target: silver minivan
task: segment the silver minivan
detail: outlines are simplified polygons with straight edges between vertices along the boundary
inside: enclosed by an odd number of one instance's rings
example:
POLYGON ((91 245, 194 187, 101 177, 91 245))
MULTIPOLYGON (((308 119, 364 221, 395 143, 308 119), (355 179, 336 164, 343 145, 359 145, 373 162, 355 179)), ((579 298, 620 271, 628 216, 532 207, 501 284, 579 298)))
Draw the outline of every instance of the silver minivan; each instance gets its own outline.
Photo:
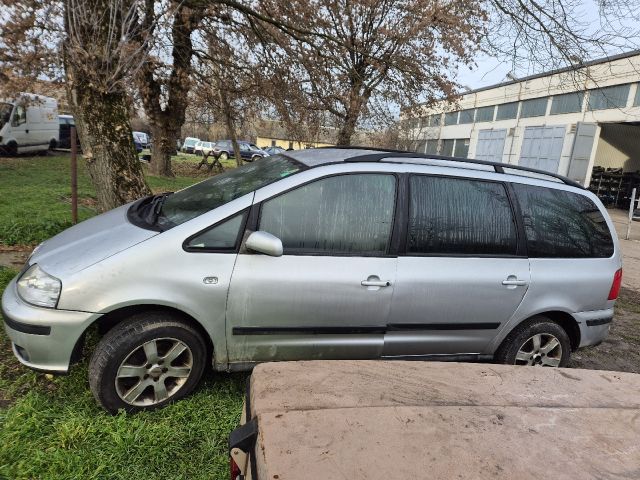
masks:
POLYGON ((598 198, 574 182, 556 175, 512 165, 401 152, 340 148, 329 148, 277 154, 213 177, 176 193, 147 197, 76 225, 40 245, 2 296, 2 311, 15 356, 26 366, 46 372, 65 373, 81 355, 87 332, 94 328, 102 336, 89 362, 89 385, 100 404, 109 411, 155 408, 184 396, 195 388, 207 364, 219 371, 245 370, 258 362, 309 359, 403 359, 492 360, 509 364, 560 367, 567 365, 572 350, 601 342, 607 336, 621 280, 621 255, 613 224, 598 198))

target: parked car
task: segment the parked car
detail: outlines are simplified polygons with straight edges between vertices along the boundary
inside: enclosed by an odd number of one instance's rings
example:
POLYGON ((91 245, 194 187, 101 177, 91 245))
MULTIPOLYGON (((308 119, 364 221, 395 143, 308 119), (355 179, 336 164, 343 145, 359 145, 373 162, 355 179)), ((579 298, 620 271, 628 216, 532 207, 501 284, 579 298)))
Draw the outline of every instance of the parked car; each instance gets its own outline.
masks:
POLYGON ((266 147, 262 149, 264 151, 270 155, 274 155, 279 154, 286 152, 286 149, 276 146, 269 146, 271 147, 266 147))
POLYGON ((505 365, 484 366, 471 364, 382 361, 314 361, 265 363, 254 369, 248 386, 240 427, 230 434, 231 480, 303 479, 308 480, 379 479, 458 479, 537 480, 540 463, 553 471, 556 479, 637 479, 640 450, 634 447, 640 437, 640 426, 636 420, 640 411, 640 374, 574 369, 566 373, 558 369, 526 369, 505 365), (571 445, 571 453, 557 445, 571 445))
POLYGON ((149 136, 147 133, 138 131, 133 131, 133 135, 135 139, 140 145, 143 149, 145 148, 149 148, 150 140, 149 141, 149 136))
MULTIPOLYGON (((58 115, 59 125, 59 136, 58 147, 66 149, 71 149, 70 138, 70 128, 76 124, 72 115, 68 115, 58 115)), ((77 144, 79 149, 78 142, 77 144)))
POLYGON ((212 142, 204 141, 200 141, 195 145, 194 149, 194 153, 197 155, 203 156, 205 154, 209 154, 212 152, 214 143, 212 142))
MULTIPOLYGON (((238 143, 242 160, 250 162, 268 156, 269 154, 252 143, 244 141, 238 141, 238 143)), ((215 143, 213 150, 213 154, 217 159, 224 160, 234 157, 234 150, 231 140, 223 140, 215 143)))
POLYGON ((622 276, 620 247, 610 218, 596 195, 562 176, 513 165, 379 150, 325 148, 274 155, 215 176, 175 193, 150 196, 80 223, 39 245, 1 298, 6 331, 20 362, 41 371, 65 373, 81 348, 87 330, 96 325, 106 333, 96 347, 89 366, 89 383, 96 398, 108 411, 156 408, 191 392, 208 363, 220 371, 244 370, 259 362, 279 360, 408 358, 417 359, 493 360, 507 364, 561 367, 567 365, 572 350, 601 342, 608 333, 622 276))
POLYGON ((196 144, 200 141, 200 139, 193 137, 186 137, 181 148, 181 151, 185 153, 194 153, 195 148, 196 144))
POLYGON ((22 93, 14 100, 0 100, 0 152, 10 155, 15 155, 23 153, 44 152, 57 146, 59 141, 59 126, 57 101, 53 98, 27 93, 22 93))

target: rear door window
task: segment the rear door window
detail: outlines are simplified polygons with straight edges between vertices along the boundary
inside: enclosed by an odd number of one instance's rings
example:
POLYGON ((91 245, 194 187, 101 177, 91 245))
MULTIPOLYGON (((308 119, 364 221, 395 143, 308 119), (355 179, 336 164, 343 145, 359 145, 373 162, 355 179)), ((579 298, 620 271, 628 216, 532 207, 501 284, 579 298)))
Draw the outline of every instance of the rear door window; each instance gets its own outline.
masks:
POLYGON ((407 254, 438 255, 515 255, 517 247, 516 225, 505 187, 500 183, 466 179, 418 175, 410 177, 409 223, 408 227, 407 254))
POLYGON ((259 229, 270 233, 281 239, 285 254, 311 254, 384 255, 387 251, 391 235, 395 202, 396 182, 395 176, 388 174, 352 174, 324 178, 303 186, 264 202, 261 212, 259 229))
POLYGON ((519 184, 513 184, 522 211, 529 257, 556 258, 606 258, 612 256, 614 250, 613 241, 605 219, 593 201, 584 195, 556 189, 519 184))

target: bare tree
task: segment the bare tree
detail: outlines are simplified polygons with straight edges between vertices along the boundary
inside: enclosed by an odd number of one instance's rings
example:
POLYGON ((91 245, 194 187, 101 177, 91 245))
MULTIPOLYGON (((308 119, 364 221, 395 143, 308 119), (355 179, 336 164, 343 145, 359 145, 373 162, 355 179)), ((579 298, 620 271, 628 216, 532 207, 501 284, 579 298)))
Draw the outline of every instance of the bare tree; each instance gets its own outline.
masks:
POLYGON ((170 0, 165 2, 150 0, 143 0, 144 13, 140 27, 141 42, 146 38, 151 38, 152 54, 144 63, 137 76, 137 86, 150 126, 153 140, 150 169, 155 175, 171 176, 171 156, 175 151, 181 128, 185 121, 185 113, 189 99, 188 95, 192 81, 192 67, 193 45, 192 36, 200 24, 205 13, 203 2, 170 0))
POLYGON ((6 94, 15 94, 15 84, 26 89, 44 75, 52 79, 64 79, 70 106, 74 115, 89 174, 95 187, 99 206, 104 211, 150 193, 135 151, 129 120, 129 97, 127 93, 127 82, 141 66, 144 61, 147 44, 138 29, 138 10, 133 0, 66 0, 62 2, 50 2, 42 0, 2 0, 0 7, 3 13, 0 23, 0 52, 0 69, 5 77, 15 79, 14 85, 4 85, 6 94))
POLYGON ((151 193, 145 181, 132 139, 132 133, 129 121, 129 97, 127 93, 127 81, 140 69, 145 57, 147 46, 144 40, 140 38, 137 26, 138 18, 137 5, 131 0, 65 0, 64 5, 64 35, 62 42, 66 86, 70 103, 81 140, 88 170, 96 190, 99 205, 104 211, 151 193))
MULTIPOLYGON (((297 109, 312 109, 330 113, 340 130, 339 143, 349 144, 357 125, 366 127, 387 125, 394 115, 389 115, 389 105, 411 111, 444 100, 455 101, 460 86, 456 83, 456 65, 472 66, 480 50, 521 67, 525 63, 538 70, 566 66, 578 67, 591 56, 611 53, 635 46, 639 31, 620 20, 638 17, 637 4, 629 0, 593 0, 593 5, 600 8, 600 25, 594 27, 581 15, 584 2, 580 0, 371 0, 256 0, 254 10, 245 13, 249 25, 265 47, 261 56, 270 62, 269 78, 281 85, 273 91, 286 91, 289 99, 297 100, 297 109)), ((233 6, 239 11, 246 11, 248 7, 233 6)))
POLYGON ((339 130, 337 143, 349 145, 359 122, 365 122, 375 114, 374 105, 381 103, 407 105, 420 101, 428 103, 453 96, 456 88, 455 71, 451 68, 455 63, 471 64, 485 29, 486 15, 480 1, 472 0, 384 0, 373 2, 366 0, 296 0, 281 2, 264 0, 260 7, 286 24, 297 22, 313 33, 292 35, 278 27, 264 21, 253 28, 257 36, 271 41, 264 46, 271 69, 269 77, 286 85, 276 89, 283 91, 310 110, 329 112, 339 130))

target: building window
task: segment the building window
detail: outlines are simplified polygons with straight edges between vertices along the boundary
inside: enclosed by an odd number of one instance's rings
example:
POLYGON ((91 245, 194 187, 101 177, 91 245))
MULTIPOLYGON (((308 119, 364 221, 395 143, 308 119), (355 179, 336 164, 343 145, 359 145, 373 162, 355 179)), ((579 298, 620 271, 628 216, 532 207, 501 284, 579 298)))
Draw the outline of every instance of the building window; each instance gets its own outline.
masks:
POLYGON ((411 144, 413 148, 408 149, 415 152, 420 153, 421 153, 425 151, 426 145, 426 140, 417 140, 410 143, 411 144))
POLYGON ((443 143, 442 144, 441 155, 448 156, 453 156, 454 146, 455 140, 453 139, 446 139, 441 142, 443 143))
POLYGON ((429 116, 429 126, 433 127, 440 126, 441 124, 441 114, 433 114, 429 116))
POLYGON ((521 118, 528 118, 532 117, 545 116, 547 108, 548 101, 548 97, 543 98, 539 98, 522 101, 520 113, 521 118))
POLYGON ((470 139, 456 139, 455 143, 454 152, 454 157, 467 158, 469 149, 470 139))
POLYGON ((445 126, 452 125, 456 125, 458 122, 458 111, 454 112, 445 113, 445 126))
POLYGON ((561 95, 557 95, 552 98, 552 101, 550 114, 554 115, 555 114, 574 113, 582 111, 582 107, 584 96, 584 92, 575 92, 561 95))
POLYGON ((488 106, 486 107, 482 107, 477 109, 475 119, 476 122, 486 122, 493 121, 494 115, 495 106, 488 106))
POLYGON ((431 139, 433 140, 427 140, 425 153, 428 154, 437 154, 438 152, 438 142, 440 142, 436 139, 431 139))
POLYGON ((640 84, 637 84, 637 87, 633 105, 636 106, 640 106, 640 84))
POLYGON ((500 120, 513 119, 517 118, 518 110, 518 102, 511 102, 509 103, 501 104, 497 106, 496 120, 500 120))
POLYGON ((459 124, 466 124, 473 123, 474 119, 474 109, 468 109, 460 111, 459 122, 459 124))
POLYGON ((271 146, 274 147, 276 146, 276 140, 271 140, 271 146))
POLYGON ((629 93, 630 85, 627 84, 591 90, 589 93, 588 108, 590 110, 597 110, 617 108, 622 108, 626 106, 629 93))

